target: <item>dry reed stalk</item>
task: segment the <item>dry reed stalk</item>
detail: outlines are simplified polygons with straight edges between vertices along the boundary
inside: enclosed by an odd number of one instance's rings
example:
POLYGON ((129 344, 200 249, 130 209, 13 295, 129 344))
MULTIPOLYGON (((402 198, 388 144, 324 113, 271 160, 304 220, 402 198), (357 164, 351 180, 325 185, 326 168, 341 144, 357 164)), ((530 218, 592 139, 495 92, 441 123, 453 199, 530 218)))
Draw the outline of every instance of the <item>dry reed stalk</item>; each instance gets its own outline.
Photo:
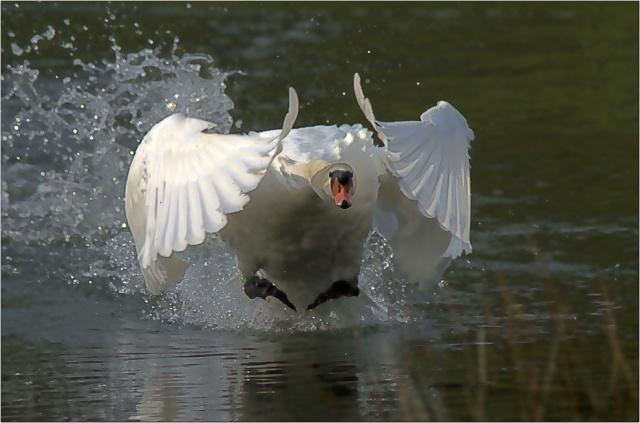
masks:
POLYGON ((486 388, 487 376, 487 358, 485 342, 486 342, 486 334, 484 328, 478 328, 476 341, 477 345, 477 369, 478 367, 477 376, 476 397, 475 416, 476 420, 481 421, 486 420, 485 415, 486 388))
POLYGON ((614 312, 609 297, 608 291, 604 283, 600 280, 600 288, 606 305, 605 310, 607 323, 606 332, 610 349, 613 354, 614 368, 618 369, 625 381, 631 398, 638 398, 638 384, 634 377, 634 374, 624 353, 620 344, 617 332, 617 325, 614 312))
MULTIPOLYGON (((506 340, 509 348, 512 361, 515 370, 515 374, 518 386, 522 387, 527 386, 527 382, 528 378, 524 369, 521 350, 514 333, 515 317, 513 310, 515 308, 513 300, 506 287, 506 283, 501 273, 498 278, 501 291, 502 302, 506 311, 506 340)), ((527 415, 526 410, 530 408, 528 399, 524 399, 520 396, 519 401, 521 412, 521 420, 529 420, 527 415)))
MULTIPOLYGON (((465 357, 465 361, 467 368, 471 369, 473 365, 473 358, 470 350, 467 346, 471 344, 467 331, 464 330, 464 326, 460 316, 461 316, 457 309, 447 291, 445 290, 443 295, 446 299, 447 306, 450 312, 454 317, 458 331, 457 335, 463 347, 465 357)), ((473 410, 473 399, 471 398, 471 394, 468 389, 464 389, 464 395, 468 410, 473 410)))

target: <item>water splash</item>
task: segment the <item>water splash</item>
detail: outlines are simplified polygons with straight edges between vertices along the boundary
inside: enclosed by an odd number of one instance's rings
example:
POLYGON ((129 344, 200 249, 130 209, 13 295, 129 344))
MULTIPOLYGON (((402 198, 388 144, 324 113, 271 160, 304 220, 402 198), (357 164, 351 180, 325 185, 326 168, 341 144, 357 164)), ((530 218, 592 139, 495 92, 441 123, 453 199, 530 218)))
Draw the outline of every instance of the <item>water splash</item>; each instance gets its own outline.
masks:
MULTIPOLYGON (((382 238, 372 233, 368 240, 361 278, 362 295, 345 306, 342 301, 320 313, 295 315, 270 302, 246 300, 239 282, 231 283, 237 275, 234 254, 214 236, 202 246, 190 250, 186 256, 191 264, 184 281, 171 292, 159 297, 149 297, 145 290, 124 213, 124 185, 135 148, 152 125, 175 111, 215 122, 217 131, 227 133, 233 122, 228 112, 234 105, 225 92, 225 73, 216 68, 212 57, 204 54, 177 54, 177 38, 170 52, 163 54, 159 47, 125 54, 112 39, 113 59, 93 64, 74 59, 75 73, 56 79, 43 78, 27 61, 9 68, 3 78, 2 155, 2 178, 3 258, 6 245, 25 248, 24 257, 49 255, 52 250, 59 252, 34 277, 44 283, 59 279, 70 285, 90 286, 117 298, 134 298, 145 318, 219 328, 234 328, 315 330, 392 321, 406 321, 407 286, 393 271, 391 250, 382 238), (62 263, 58 259, 60 255, 70 258, 62 263)), ((19 274, 26 270, 25 263, 17 257, 3 260, 3 274, 19 274)), ((52 39, 57 33, 48 30, 37 39, 52 39)))
POLYGON ((180 112, 214 121, 220 131, 228 131, 232 121, 227 111, 234 105, 224 93, 226 74, 216 69, 210 56, 186 54, 180 57, 175 55, 175 49, 168 58, 162 58, 158 50, 146 49, 136 53, 121 54, 119 46, 114 44, 115 59, 97 64, 75 60, 74 65, 80 69, 73 78, 67 76, 58 81, 39 79, 39 70, 30 68, 29 62, 10 68, 3 80, 3 126, 2 130, 4 195, 10 236, 18 240, 27 239, 46 243, 78 233, 94 240, 98 234, 120 229, 125 221, 122 204, 127 171, 137 144, 152 125, 173 112, 180 112))

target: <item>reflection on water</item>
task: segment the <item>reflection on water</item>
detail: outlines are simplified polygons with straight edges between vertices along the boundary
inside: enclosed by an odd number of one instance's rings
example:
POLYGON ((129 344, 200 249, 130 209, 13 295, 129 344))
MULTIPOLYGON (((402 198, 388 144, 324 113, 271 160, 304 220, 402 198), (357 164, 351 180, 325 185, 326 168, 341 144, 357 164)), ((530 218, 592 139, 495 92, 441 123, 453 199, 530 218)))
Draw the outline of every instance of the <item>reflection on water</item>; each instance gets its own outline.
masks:
MULTIPOLYGON (((90 342, 75 340, 80 346, 44 342, 37 328, 25 342, 20 335, 3 336, 3 349, 22 352, 3 357, 3 417, 12 420, 21 418, 123 420, 364 420, 410 420, 493 419, 504 414, 525 419, 537 416, 553 420, 566 416, 579 420, 603 411, 616 418, 632 417, 621 405, 632 403, 638 392, 630 369, 616 369, 616 363, 599 364, 600 357, 610 356, 606 338, 582 336, 568 317, 548 332, 531 331, 531 317, 518 314, 519 304, 509 303, 506 310, 495 310, 486 315, 487 322, 469 331, 449 316, 463 313, 460 308, 449 306, 448 321, 431 320, 428 325, 385 326, 367 330, 358 329, 329 332, 283 334, 204 330, 184 326, 177 328, 157 322, 137 322, 130 318, 114 318, 119 325, 107 331, 97 330, 90 342), (606 385, 622 404, 605 402, 607 394, 599 390, 606 385), (503 311, 509 318, 507 324, 491 315, 503 311), (612 378, 621 378, 621 383, 611 386, 612 378), (596 366, 605 372, 593 373, 596 366)), ((443 315, 437 308, 428 312, 443 315)))
POLYGON ((7 420, 535 420, 638 420, 638 225, 637 214, 638 82, 637 4, 376 4, 282 4, 166 3, 160 4, 2 3, 2 415, 7 420), (275 312, 271 303, 248 301, 233 281, 234 256, 214 239, 190 254, 191 266, 184 283, 160 299, 146 296, 122 206, 123 185, 133 149, 152 124, 175 110, 217 122, 221 132, 277 127, 286 102, 286 85, 296 86, 301 98, 300 126, 362 121, 349 86, 354 71, 360 72, 382 119, 411 119, 439 99, 447 99, 463 111, 478 137, 472 148, 472 255, 456 262, 433 292, 417 293, 394 269, 387 243, 374 233, 368 241, 363 267, 361 304, 341 300, 330 310, 312 315, 275 312))

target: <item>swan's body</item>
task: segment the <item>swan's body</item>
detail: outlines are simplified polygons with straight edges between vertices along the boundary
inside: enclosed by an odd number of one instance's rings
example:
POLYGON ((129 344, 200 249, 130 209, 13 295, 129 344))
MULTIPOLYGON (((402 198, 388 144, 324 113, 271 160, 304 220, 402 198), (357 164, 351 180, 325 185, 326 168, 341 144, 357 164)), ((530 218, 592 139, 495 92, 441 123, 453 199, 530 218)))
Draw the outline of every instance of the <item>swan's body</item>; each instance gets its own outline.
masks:
POLYGON ((297 98, 292 90, 289 111, 282 129, 240 136, 205 134, 206 122, 174 115, 155 126, 141 143, 131 167, 127 184, 126 209, 147 286, 153 294, 182 279, 187 266, 174 254, 189 246, 203 242, 206 233, 217 233, 236 252, 239 270, 247 279, 257 274, 266 275, 291 296, 293 302, 308 302, 337 281, 357 281, 366 237, 373 226, 392 244, 397 264, 411 279, 421 282, 432 278, 443 270, 451 259, 471 249, 469 241, 469 167, 467 150, 473 135, 462 116, 449 103, 441 102, 421 116, 421 121, 389 123, 376 122, 369 101, 365 99, 356 75, 355 88, 359 104, 385 146, 374 146, 373 133, 360 125, 325 126, 291 129, 297 113, 297 98), (353 175, 353 197, 351 207, 342 209, 332 202, 329 171, 340 168, 353 175))
MULTIPOLYGON (((237 254, 239 271, 246 276, 262 270, 296 301, 305 302, 314 298, 334 282, 356 277, 359 272, 364 241, 371 228, 374 207, 377 199, 379 168, 375 163, 381 164, 378 148, 373 146, 370 132, 360 126, 342 125, 293 129, 283 141, 283 150, 275 158, 261 183, 242 213, 238 213, 219 234, 237 254), (344 162, 352 166, 358 178, 357 190, 352 207, 344 210, 334 206, 326 199, 321 199, 311 186, 311 178, 328 164, 344 162)), ((265 139, 273 138, 278 131, 270 131, 259 134, 265 139)))

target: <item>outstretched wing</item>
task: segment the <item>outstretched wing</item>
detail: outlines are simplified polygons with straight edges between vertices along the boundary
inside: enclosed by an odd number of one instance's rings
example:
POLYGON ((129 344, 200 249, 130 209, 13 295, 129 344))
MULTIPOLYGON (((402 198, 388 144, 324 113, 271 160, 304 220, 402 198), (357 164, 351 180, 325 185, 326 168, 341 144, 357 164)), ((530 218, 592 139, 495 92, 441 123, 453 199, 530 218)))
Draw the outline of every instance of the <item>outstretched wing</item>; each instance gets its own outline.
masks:
POLYGON ((297 117, 298 101, 295 89, 289 88, 289 109, 283 123, 283 128, 278 136, 266 140, 253 133, 242 135, 209 134, 204 131, 212 127, 212 123, 175 114, 168 117, 153 127, 138 147, 128 175, 125 198, 126 215, 132 232, 147 288, 154 294, 182 279, 187 266, 173 253, 183 251, 190 245, 196 245, 204 242, 206 233, 216 233, 226 225, 228 214, 240 211, 249 200, 248 193, 257 188, 271 162, 281 148, 281 141, 289 133, 297 117))
POLYGON ((470 218, 470 171, 468 150, 474 135, 463 116, 449 103, 442 101, 422 114, 419 121, 383 122, 376 120, 369 100, 363 96, 359 75, 354 75, 354 88, 359 105, 387 147, 386 166, 392 178, 383 178, 378 211, 375 223, 390 240, 399 260, 407 261, 403 267, 411 273, 424 273, 415 277, 424 277, 440 259, 455 258, 466 252, 472 252, 469 238, 470 218), (419 259, 422 252, 428 257, 419 259), (398 250, 404 250, 404 254, 399 254, 398 250), (404 197, 398 195, 398 188, 404 197))

